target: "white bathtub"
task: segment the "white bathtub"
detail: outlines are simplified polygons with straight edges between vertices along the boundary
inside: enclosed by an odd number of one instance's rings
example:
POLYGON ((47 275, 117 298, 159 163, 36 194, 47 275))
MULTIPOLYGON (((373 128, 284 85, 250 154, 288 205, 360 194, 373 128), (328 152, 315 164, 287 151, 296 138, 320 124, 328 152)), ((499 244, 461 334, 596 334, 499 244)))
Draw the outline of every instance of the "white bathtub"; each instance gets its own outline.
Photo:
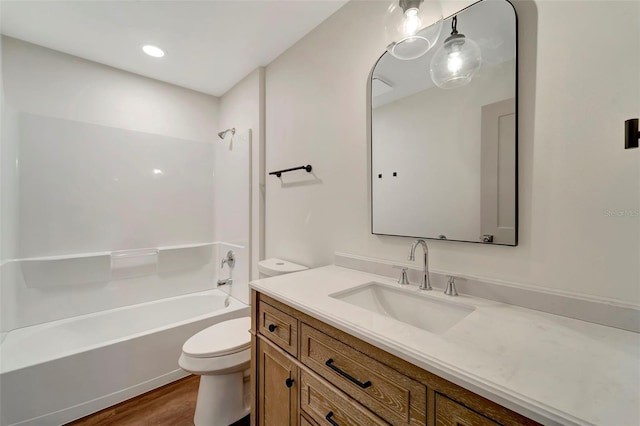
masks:
POLYGON ((29 425, 38 426, 59 425, 84 416, 185 376, 177 363, 182 345, 190 336, 211 325, 225 320, 250 315, 249 307, 218 290, 213 290, 115 309, 19 329, 9 332, 0 345, 0 409, 1 425, 29 425))

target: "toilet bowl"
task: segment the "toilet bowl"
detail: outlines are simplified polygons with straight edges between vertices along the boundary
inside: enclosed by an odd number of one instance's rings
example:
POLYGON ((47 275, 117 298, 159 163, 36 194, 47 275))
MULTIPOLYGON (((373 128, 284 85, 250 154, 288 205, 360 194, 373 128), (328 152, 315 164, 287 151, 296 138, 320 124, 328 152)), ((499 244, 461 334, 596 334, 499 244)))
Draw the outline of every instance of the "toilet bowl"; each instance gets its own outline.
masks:
MULTIPOLYGON (((185 342, 178 362, 181 368, 193 374, 201 375, 194 420, 194 426, 227 426, 241 419, 250 413, 250 336, 251 320, 249 316, 219 323, 199 332, 185 342)), ((264 278, 308 269, 307 267, 272 257, 259 262, 258 267, 260 278, 264 278)))
POLYGON ((185 342, 178 363, 181 368, 193 374, 201 375, 194 420, 195 426, 227 426, 248 415, 250 411, 250 396, 249 373, 251 351, 250 350, 250 334, 251 320, 249 316, 219 323, 199 332, 185 342))

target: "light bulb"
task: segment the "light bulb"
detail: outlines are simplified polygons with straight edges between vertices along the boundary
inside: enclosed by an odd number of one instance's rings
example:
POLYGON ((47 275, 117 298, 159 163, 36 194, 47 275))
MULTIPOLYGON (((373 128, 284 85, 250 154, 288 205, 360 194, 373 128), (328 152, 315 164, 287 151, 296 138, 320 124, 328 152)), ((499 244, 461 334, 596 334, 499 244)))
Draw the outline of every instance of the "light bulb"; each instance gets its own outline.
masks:
POLYGON ((456 73, 462 68, 463 62, 459 51, 453 51, 448 55, 447 62, 447 67, 450 72, 455 74, 456 73))
POLYGON ((418 8, 411 8, 406 10, 403 25, 403 32, 405 36, 411 36, 415 35, 417 31, 421 28, 422 21, 418 15, 418 8))
POLYGON ((150 45, 143 45, 142 50, 148 55, 156 58, 160 58, 164 56, 165 54, 163 50, 156 46, 150 45))
POLYGON ((439 37, 442 26, 442 9, 438 0, 392 0, 387 9, 384 19, 384 26, 386 34, 388 52, 396 58, 402 60, 410 60, 415 59, 423 55, 434 46, 439 37))
POLYGON ((470 83, 473 77, 482 64, 481 51, 477 43, 461 34, 457 30, 457 17, 452 18, 452 31, 451 36, 446 39, 444 43, 435 53, 431 59, 430 66, 430 73, 432 80, 436 86, 445 89, 454 89, 470 83))

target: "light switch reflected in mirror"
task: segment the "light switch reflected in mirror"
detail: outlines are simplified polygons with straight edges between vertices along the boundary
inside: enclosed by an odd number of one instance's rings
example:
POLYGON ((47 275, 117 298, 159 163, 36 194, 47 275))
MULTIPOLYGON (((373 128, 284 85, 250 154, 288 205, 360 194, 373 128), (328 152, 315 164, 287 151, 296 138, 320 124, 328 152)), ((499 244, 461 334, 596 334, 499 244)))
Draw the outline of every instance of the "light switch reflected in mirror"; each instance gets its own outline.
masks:
POLYGON ((433 83, 430 73, 430 61, 451 33, 453 16, 444 20, 438 44, 419 59, 402 61, 385 52, 377 62, 371 74, 371 157, 372 233, 379 234, 509 245, 517 245, 517 26, 514 7, 505 0, 483 0, 456 14, 458 31, 477 44, 481 51, 482 64, 468 84, 452 89, 441 89, 433 83))

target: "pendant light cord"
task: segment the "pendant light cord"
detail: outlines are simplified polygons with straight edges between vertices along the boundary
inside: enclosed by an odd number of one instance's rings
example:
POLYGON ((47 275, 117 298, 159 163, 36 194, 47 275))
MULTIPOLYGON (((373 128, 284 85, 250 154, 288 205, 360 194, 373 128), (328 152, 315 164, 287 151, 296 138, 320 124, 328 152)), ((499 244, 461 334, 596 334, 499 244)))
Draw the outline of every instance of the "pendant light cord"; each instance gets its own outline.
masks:
POLYGON ((454 16, 452 19, 452 30, 451 35, 458 34, 457 29, 457 16, 454 16))

